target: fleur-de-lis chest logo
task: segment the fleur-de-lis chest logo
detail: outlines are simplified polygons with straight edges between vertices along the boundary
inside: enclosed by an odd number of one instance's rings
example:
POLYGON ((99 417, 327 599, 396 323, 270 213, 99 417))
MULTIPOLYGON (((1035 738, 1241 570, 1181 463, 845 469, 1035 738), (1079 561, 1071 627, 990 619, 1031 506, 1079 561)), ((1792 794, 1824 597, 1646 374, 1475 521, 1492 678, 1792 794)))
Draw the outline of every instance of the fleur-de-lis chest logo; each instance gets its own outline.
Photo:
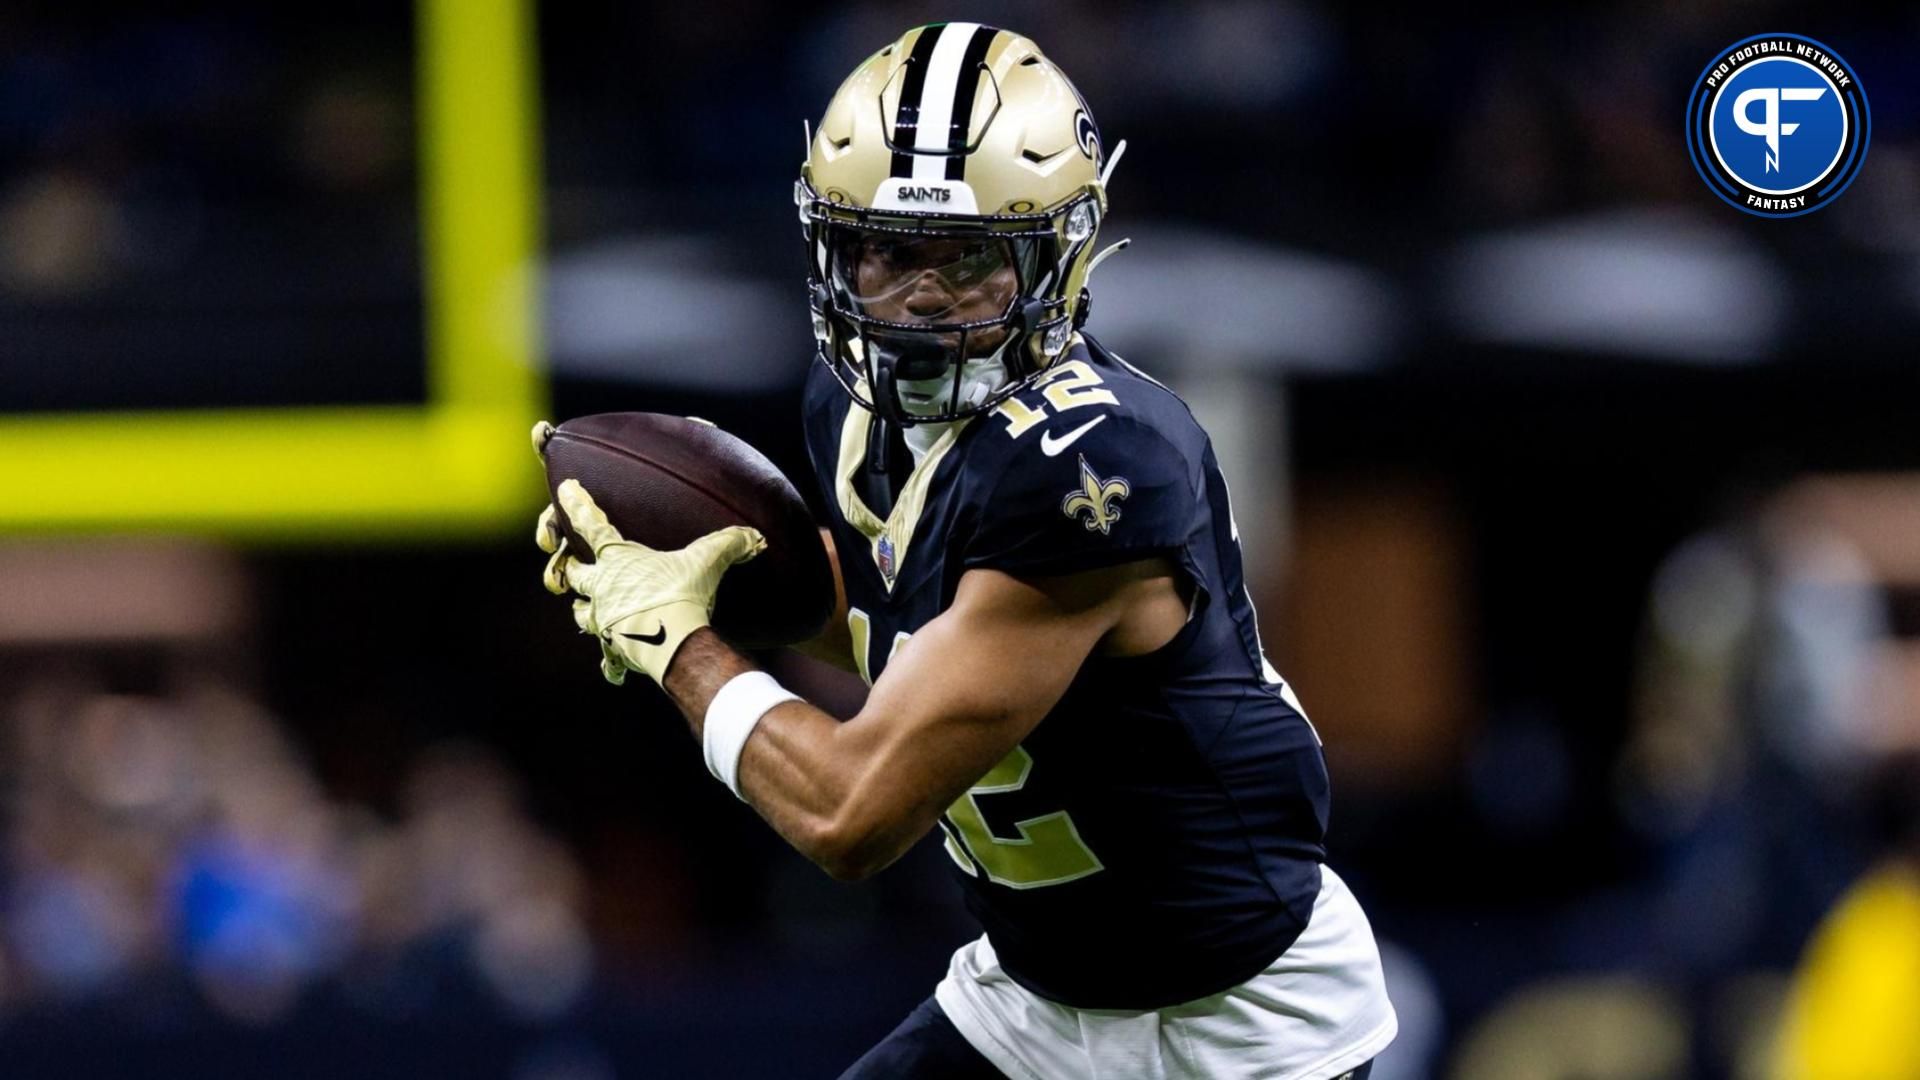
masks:
POLYGON ((1123 477, 1102 479, 1091 468, 1083 454, 1078 459, 1080 479, 1080 486, 1067 494, 1062 503, 1062 512, 1071 519, 1079 519, 1083 513, 1087 516, 1082 523, 1088 531, 1097 531, 1108 535, 1113 525, 1121 516, 1120 508, 1116 504, 1130 494, 1130 483, 1123 477))

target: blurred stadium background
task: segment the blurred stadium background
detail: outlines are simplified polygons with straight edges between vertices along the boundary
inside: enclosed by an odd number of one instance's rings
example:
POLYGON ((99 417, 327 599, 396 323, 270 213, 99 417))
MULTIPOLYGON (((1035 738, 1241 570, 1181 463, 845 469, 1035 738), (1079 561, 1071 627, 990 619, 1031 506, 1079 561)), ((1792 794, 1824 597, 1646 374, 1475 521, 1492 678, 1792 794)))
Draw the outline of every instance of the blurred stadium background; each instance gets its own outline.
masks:
MULTIPOLYGON (((1332 853, 1381 935, 1403 1031, 1375 1078, 1920 1078, 1920 127, 1920 18, 1909 8, 1726 4, 1364 9, 1327 0, 935 5, 714 0, 696 5, 437 0, 402 3, 114 5, 16 1, 0 14, 0 1076, 830 1077, 925 994, 970 928, 931 846, 864 886, 830 883, 707 777, 681 723, 650 688, 604 686, 565 609, 541 592, 530 526, 542 494, 524 432, 533 419, 633 408, 707 415, 803 476, 796 396, 810 352, 791 193, 802 133, 846 70, 910 24, 965 16, 1032 35, 1078 81, 1110 142, 1127 138, 1108 231, 1137 243, 1097 274, 1091 330, 1196 403, 1233 479, 1268 645, 1323 732, 1336 787, 1332 853), (1693 79, 1715 48, 1775 29, 1823 39, 1860 71, 1876 121, 1867 168, 1832 209, 1788 222, 1747 218, 1713 199, 1687 162, 1680 117, 1693 79)), ((850 708, 846 686, 784 660, 783 677, 850 708)))

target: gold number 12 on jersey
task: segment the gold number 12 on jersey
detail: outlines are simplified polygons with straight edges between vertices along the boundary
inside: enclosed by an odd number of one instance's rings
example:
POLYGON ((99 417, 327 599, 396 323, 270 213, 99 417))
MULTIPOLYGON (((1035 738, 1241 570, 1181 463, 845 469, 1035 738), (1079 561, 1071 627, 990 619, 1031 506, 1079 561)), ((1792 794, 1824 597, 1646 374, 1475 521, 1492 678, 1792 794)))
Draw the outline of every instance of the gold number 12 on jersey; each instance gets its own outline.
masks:
MULTIPOLYGON (((1086 845, 1068 813, 1062 810, 1018 821, 1014 826, 1020 836, 1010 839, 993 834, 978 800, 1021 790, 1028 782, 1034 763, 1026 748, 1018 746, 949 807, 941 823, 947 852, 966 873, 976 876, 984 870, 989 880, 1016 889, 1044 887, 1076 880, 1102 870, 1104 865, 1086 845)), ((862 679, 871 685, 871 617, 859 608, 849 608, 848 621, 854 657, 862 679)), ((889 649, 889 658, 910 635, 898 632, 889 649)))

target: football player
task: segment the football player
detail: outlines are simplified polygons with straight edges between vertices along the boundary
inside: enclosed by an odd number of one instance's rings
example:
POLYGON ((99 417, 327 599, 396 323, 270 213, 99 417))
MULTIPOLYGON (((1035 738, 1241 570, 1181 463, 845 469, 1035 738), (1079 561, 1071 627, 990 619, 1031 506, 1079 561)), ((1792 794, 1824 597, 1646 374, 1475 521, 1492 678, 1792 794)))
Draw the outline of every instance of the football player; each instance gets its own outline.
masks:
POLYGON ((596 561, 570 559, 549 508, 538 529, 552 591, 577 593, 576 621, 601 641, 609 679, 635 670, 661 683, 701 738, 709 768, 800 851, 842 880, 877 873, 937 826, 983 936, 959 949, 933 995, 847 1072, 847 1077, 1359 1077, 1396 1032, 1374 941, 1360 906, 1323 860, 1329 789, 1319 741, 1294 695, 1265 659, 1245 584, 1229 496, 1206 435, 1179 398, 1083 332, 1112 159, 1076 89, 1028 38, 989 26, 951 22, 913 29, 860 64, 827 106, 796 184, 818 354, 805 391, 805 431, 818 479, 834 510, 825 532, 840 580, 840 612, 810 651, 859 673, 872 689, 860 714, 843 724, 787 691, 706 627, 722 573, 763 544, 750 528, 725 529, 675 553, 623 540, 575 481, 560 486, 560 507, 596 561))

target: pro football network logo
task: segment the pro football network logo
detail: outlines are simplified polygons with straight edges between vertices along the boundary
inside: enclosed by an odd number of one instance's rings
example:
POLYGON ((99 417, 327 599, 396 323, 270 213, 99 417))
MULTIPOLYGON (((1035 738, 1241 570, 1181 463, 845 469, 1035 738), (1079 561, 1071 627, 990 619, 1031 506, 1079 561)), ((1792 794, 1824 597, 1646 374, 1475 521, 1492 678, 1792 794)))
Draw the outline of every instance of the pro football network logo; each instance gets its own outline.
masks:
POLYGON ((1725 49, 1705 68, 1688 101, 1688 149, 1696 169, 1718 197, 1743 211, 1765 217, 1795 217, 1820 209, 1838 197, 1858 174, 1865 160, 1870 133, 1870 117, 1866 96, 1853 69, 1821 42, 1796 34, 1766 34, 1745 39, 1725 49))

